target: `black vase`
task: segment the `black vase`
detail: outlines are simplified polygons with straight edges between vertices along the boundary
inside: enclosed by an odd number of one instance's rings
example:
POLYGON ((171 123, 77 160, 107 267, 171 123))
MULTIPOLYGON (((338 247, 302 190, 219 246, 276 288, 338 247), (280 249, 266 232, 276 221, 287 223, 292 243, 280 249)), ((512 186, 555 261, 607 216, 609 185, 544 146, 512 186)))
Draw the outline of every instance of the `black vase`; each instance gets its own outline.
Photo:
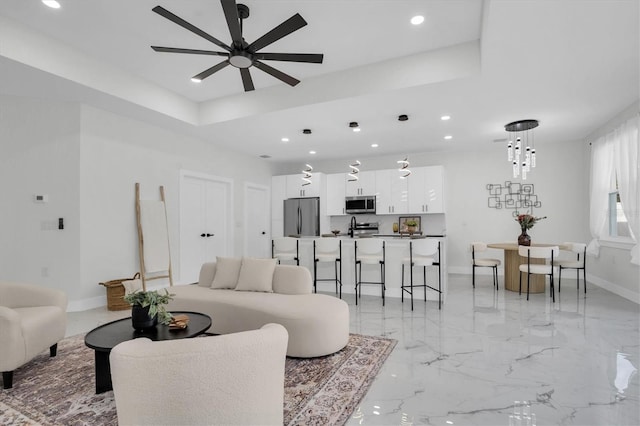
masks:
POLYGON ((132 305, 132 325, 134 329, 139 330, 146 330, 155 328, 158 322, 156 314, 153 318, 149 316, 149 306, 145 307, 138 305, 132 305))
POLYGON ((518 238, 518 244, 524 246, 530 246, 531 244, 531 239, 529 235, 527 233, 527 229, 522 227, 522 231, 518 238))

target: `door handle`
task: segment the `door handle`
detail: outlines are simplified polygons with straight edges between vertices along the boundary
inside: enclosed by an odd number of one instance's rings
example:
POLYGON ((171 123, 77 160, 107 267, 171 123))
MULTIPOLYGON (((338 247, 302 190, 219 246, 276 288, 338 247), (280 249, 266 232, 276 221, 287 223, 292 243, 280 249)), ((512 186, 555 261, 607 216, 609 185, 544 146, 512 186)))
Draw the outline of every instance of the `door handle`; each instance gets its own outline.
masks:
POLYGON ((201 234, 201 237, 210 237, 215 235, 213 234, 208 233, 204 234, 201 234))
POLYGON ((203 233, 199 235, 202 237, 206 237, 206 234, 203 233))

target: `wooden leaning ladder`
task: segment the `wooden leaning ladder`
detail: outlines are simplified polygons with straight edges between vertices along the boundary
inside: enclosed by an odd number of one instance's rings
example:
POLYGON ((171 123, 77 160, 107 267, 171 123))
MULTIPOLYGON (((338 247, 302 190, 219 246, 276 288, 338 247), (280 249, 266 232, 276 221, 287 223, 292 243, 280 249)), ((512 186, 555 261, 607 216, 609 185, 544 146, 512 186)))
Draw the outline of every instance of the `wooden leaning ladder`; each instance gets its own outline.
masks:
POLYGON ((136 213, 138 237, 140 268, 140 273, 143 291, 146 291, 146 281, 168 278, 171 287, 173 284, 172 271, 168 235, 168 227, 166 215, 166 208, 164 187, 160 185, 160 201, 156 202, 144 200, 158 213, 161 208, 163 213, 156 217, 157 221, 148 223, 143 218, 145 208, 142 207, 140 196, 140 183, 135 183, 136 205, 136 213), (145 237, 155 243, 155 252, 157 253, 159 249, 161 257, 166 256, 168 260, 166 269, 160 270, 148 271, 147 265, 145 265, 145 237), (166 236, 166 246, 165 240, 162 236, 166 236), (149 272, 153 276, 147 276, 149 272), (163 275, 156 275, 161 272, 163 275), (166 252, 163 250, 166 247, 166 252), (158 238, 159 234, 160 240, 158 238))

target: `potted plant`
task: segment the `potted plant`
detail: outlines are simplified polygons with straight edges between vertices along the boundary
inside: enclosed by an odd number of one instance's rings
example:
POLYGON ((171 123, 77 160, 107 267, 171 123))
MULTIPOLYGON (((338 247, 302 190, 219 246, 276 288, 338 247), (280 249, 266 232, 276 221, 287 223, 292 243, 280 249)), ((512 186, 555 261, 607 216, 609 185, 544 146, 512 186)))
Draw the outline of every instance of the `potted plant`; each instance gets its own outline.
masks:
POLYGON ((410 219, 406 221, 405 224, 409 233, 412 234, 417 230, 417 228, 418 224, 416 220, 410 219))
POLYGON ((534 217, 533 215, 525 214, 520 214, 515 219, 520 225, 521 229, 521 233, 518 239, 518 245, 531 246, 531 237, 527 234, 527 230, 531 229, 537 222, 546 218, 546 216, 542 217, 534 217))
POLYGON ((156 291, 136 291, 125 295, 123 299, 132 306, 132 324, 134 329, 142 330, 152 328, 159 322, 165 325, 170 324, 172 316, 166 309, 166 305, 172 300, 172 296, 165 288, 163 294, 156 291))

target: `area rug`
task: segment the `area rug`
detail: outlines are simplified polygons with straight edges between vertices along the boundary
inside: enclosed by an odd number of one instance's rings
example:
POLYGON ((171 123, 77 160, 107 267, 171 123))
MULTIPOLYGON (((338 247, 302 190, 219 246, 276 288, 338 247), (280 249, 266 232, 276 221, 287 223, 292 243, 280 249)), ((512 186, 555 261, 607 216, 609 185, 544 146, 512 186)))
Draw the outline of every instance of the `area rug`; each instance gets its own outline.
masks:
MULTIPOLYGON (((14 385, 12 389, 0 390, 0 425, 118 425, 113 391, 95 395, 94 352, 84 345, 84 335, 79 335, 65 339, 58 344, 58 357, 50 358, 47 351, 14 372, 14 385)), ((342 350, 332 355, 310 359, 287 358, 285 369, 284 425, 340 425, 345 423, 363 398, 383 364, 395 346, 396 340, 377 337, 351 334, 348 345, 342 350)))

